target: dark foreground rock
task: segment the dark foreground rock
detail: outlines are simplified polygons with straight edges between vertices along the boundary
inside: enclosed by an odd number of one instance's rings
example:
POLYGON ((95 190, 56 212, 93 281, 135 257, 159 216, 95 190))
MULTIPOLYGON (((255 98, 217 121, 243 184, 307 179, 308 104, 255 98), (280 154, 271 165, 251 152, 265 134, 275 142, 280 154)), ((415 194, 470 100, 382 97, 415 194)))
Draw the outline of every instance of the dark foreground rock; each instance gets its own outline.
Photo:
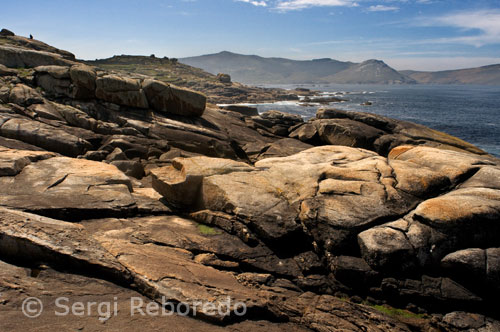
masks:
POLYGON ((317 119, 305 122, 299 117, 273 110, 259 115, 252 109, 206 105, 204 95, 143 76, 106 71, 75 62, 70 53, 2 32, 10 44, 0 49, 0 127, 0 331, 106 330, 137 331, 146 327, 153 330, 270 331, 496 331, 499 313, 491 304, 500 296, 500 226, 500 161, 467 143, 424 127, 368 114, 326 110, 318 112, 317 119), (117 314, 108 315, 97 310, 97 304, 83 315, 58 316, 56 300, 63 295, 72 303, 110 302, 117 307, 117 314), (130 314, 131 297, 161 311, 159 304, 186 305, 168 316, 130 314), (27 318, 22 312, 23 301, 30 296, 40 298, 46 310, 37 318, 27 318))

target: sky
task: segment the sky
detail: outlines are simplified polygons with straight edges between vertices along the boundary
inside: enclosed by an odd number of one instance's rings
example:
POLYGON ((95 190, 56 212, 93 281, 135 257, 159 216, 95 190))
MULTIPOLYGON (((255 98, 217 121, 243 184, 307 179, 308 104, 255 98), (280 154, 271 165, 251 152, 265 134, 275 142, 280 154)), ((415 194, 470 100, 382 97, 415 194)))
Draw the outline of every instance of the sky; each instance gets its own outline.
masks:
POLYGON ((254 54, 266 57, 282 57, 300 60, 331 58, 344 61, 360 62, 369 59, 381 59, 396 69, 433 70, 458 69, 500 63, 500 0, 227 0, 63 0, 24 0, 2 2, 0 28, 6 28, 20 35, 33 34, 35 38, 56 47, 70 51, 81 59, 105 58, 121 54, 168 56, 177 58, 228 51, 244 54, 254 54))

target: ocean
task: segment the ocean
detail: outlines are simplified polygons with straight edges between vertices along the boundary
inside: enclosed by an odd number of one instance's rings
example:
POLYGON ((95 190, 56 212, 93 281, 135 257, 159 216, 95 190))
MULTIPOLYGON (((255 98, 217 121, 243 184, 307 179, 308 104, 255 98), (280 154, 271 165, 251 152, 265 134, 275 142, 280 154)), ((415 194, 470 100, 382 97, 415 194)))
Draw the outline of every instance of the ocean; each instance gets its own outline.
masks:
POLYGON ((260 112, 273 109, 301 115, 306 120, 315 116, 317 108, 326 107, 356 111, 369 112, 397 119, 415 122, 453 135, 473 144, 493 155, 500 158, 500 86, 450 85, 341 85, 333 84, 323 85, 268 85, 264 87, 277 87, 287 89, 292 89, 298 87, 322 91, 325 96, 334 95, 348 101, 326 105, 301 106, 298 102, 290 101, 255 105, 260 112), (366 102, 370 102, 372 106, 362 106, 366 102))

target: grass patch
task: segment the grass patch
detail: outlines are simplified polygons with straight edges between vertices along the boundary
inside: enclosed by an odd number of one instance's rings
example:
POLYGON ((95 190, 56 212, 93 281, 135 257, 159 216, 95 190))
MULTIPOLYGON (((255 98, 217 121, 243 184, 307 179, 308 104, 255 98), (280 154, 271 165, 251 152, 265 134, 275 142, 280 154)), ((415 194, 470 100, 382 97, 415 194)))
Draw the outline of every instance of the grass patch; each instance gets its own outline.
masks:
POLYGON ((368 305, 379 311, 387 315, 394 317, 414 318, 418 318, 422 319, 426 317, 426 315, 424 314, 418 314, 411 312, 407 310, 395 308, 389 306, 383 305, 374 305, 370 304, 368 305))
POLYGON ((214 228, 206 225, 200 224, 198 224, 197 227, 199 232, 204 235, 208 235, 211 236, 221 234, 221 232, 214 228))
POLYGON ((27 77, 33 74, 33 71, 29 69, 23 68, 17 68, 19 78, 20 77, 27 77))

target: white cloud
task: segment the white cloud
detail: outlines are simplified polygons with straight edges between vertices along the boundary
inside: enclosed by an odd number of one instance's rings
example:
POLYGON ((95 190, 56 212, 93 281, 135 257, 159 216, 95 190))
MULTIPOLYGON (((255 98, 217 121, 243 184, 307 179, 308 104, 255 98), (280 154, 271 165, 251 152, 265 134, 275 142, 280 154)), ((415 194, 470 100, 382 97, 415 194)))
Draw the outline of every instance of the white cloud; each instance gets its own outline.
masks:
POLYGON ((253 5, 256 6, 267 7, 267 3, 266 1, 262 1, 246 0, 238 0, 236 1, 248 3, 253 5))
POLYGON ((444 26, 462 29, 468 35, 456 37, 435 39, 430 41, 436 43, 456 43, 467 44, 479 47, 489 44, 500 44, 500 9, 493 9, 490 10, 462 11, 448 14, 438 17, 424 19, 422 22, 424 26, 444 26))
POLYGON ((393 6, 377 5, 373 5, 369 7, 368 6, 368 11, 375 12, 379 12, 394 11, 398 11, 399 9, 399 7, 393 6))
POLYGON ((280 0, 276 5, 276 9, 283 11, 299 10, 312 7, 330 7, 339 6, 352 7, 356 7, 359 5, 353 0, 280 0))

